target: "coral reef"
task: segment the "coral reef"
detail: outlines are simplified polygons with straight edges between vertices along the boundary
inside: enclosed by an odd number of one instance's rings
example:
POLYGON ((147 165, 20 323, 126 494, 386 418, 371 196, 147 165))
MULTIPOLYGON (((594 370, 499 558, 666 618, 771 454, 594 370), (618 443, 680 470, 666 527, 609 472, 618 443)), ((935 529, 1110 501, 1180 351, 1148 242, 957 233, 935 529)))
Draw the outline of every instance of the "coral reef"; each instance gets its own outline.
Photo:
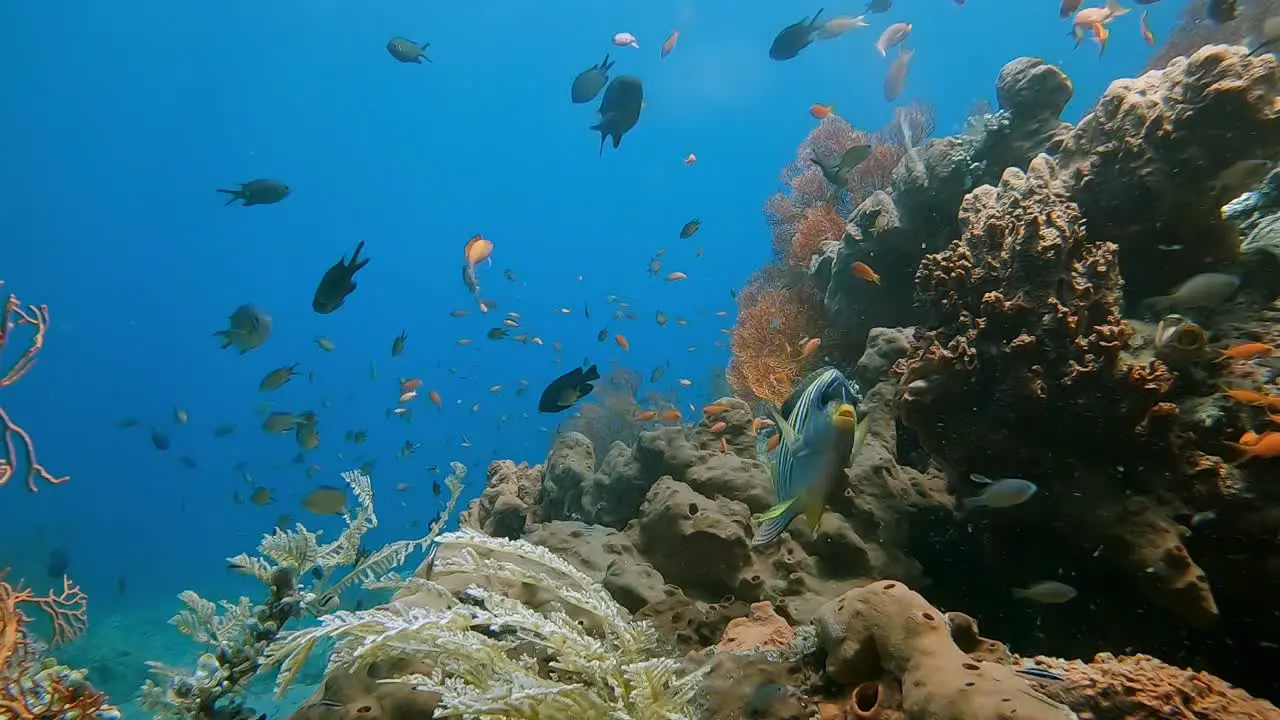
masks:
POLYGON ((32 606, 41 610, 49 619, 53 645, 63 644, 80 636, 87 625, 87 596, 64 575, 62 592, 39 596, 21 585, 13 586, 3 581, 4 571, 0 571, 0 715, 10 720, 40 720, 44 718, 75 718, 87 720, 120 720, 120 711, 108 703, 107 697, 90 684, 84 671, 59 664, 29 629, 31 618, 24 613, 23 606, 32 606))

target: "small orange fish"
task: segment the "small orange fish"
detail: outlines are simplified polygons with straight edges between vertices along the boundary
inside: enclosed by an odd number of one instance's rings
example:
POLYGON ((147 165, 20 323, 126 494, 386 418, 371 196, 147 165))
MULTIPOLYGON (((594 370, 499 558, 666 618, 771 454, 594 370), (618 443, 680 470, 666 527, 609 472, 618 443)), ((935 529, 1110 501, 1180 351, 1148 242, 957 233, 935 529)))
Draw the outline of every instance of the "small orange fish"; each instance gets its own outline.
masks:
POLYGON ((643 422, 649 421, 655 419, 658 414, 656 411, 649 410, 651 411, 645 411, 638 414, 635 419, 638 421, 643 422))
POLYGON ((834 107, 827 105, 818 104, 814 103, 809 109, 809 113, 814 119, 822 120, 834 115, 834 107))
POLYGON ((422 383, 422 380, 414 378, 402 380, 400 389, 402 393, 416 391, 422 383))
POLYGON ((1238 440, 1238 444, 1246 446, 1251 446, 1256 445, 1260 438, 1260 437, 1256 432, 1249 430, 1244 433, 1238 440))
POLYGON ((1154 35, 1149 27, 1148 20, 1148 14, 1145 10, 1140 17, 1140 28, 1141 34, 1145 42, 1150 46, 1155 46, 1156 42, 1154 35))
POLYGON ((1099 58, 1104 54, 1110 34, 1110 30, 1104 25, 1100 23, 1095 23, 1090 27, 1094 40, 1099 44, 1099 58))
POLYGON ((679 281, 687 279, 687 275, 682 272, 677 271, 669 274, 664 279, 670 282, 679 281))
POLYGON ((691 152, 683 161, 686 166, 694 166, 697 162, 697 157, 691 152))
POLYGON ((729 453, 730 451, 726 439, 722 436, 720 439, 721 449, 722 453, 729 453))
POLYGON ((1224 388, 1222 392, 1234 400, 1248 405, 1259 406, 1264 406, 1271 409, 1280 409, 1280 396, 1273 396, 1252 390, 1238 389, 1228 389, 1224 388))
POLYGON ((616 334, 614 339, 617 345, 622 348, 625 352, 629 352, 629 343, 626 337, 620 334, 616 334))
POLYGON ((679 35, 678 31, 672 31, 661 47, 661 58, 665 59, 672 51, 675 47, 677 43, 679 35))
POLYGON ((714 404, 703 407, 703 411, 704 415, 716 415, 728 412, 730 408, 726 406, 717 404, 714 404))
POLYGON ((660 419, 672 422, 680 421, 682 418, 682 414, 677 410, 671 409, 660 414, 660 419))
POLYGON ((766 442, 766 452, 772 452, 780 444, 781 436, 780 434, 773 434, 766 442))
POLYGON ((1249 342, 1231 346, 1223 350, 1220 359, 1229 360, 1250 360, 1256 358, 1269 356, 1274 352, 1274 348, 1264 343, 1256 342, 1249 342))
POLYGON ((801 348, 801 353, 800 360, 804 361, 810 359, 817 351, 821 344, 821 339, 816 337, 806 340, 801 348))
POLYGON ((727 423, 724 421, 718 421, 709 427, 708 429, 710 432, 717 433, 723 432, 727 427, 727 423))
POLYGON ((909 69, 909 64, 914 54, 915 50, 903 48, 892 62, 886 73, 883 88, 885 100, 892 103, 900 96, 905 87, 909 69))
POLYGON ((866 281, 879 285, 880 283, 880 277, 871 267, 860 261, 857 261, 850 266, 850 271, 854 276, 866 281))
POLYGON ((1244 454, 1241 457, 1231 463, 1233 466, 1255 458, 1275 458, 1280 457, 1280 432, 1268 432, 1261 435, 1255 443, 1250 445, 1227 443, 1244 454))
POLYGON ((464 248, 464 254, 468 267, 473 268, 481 262, 489 258, 493 250, 494 246, 492 242, 486 239, 481 235, 478 234, 471 237, 467 242, 464 248))
POLYGON ((431 390, 428 395, 429 399, 438 407, 442 407, 442 399, 439 393, 435 390, 431 390))

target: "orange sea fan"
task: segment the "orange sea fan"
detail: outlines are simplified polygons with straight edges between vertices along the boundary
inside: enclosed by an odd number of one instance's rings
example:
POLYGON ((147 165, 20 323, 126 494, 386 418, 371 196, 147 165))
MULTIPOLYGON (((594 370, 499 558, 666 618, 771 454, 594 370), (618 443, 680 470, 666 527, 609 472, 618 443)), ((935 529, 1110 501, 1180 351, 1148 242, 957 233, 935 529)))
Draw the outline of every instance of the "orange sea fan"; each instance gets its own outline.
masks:
POLYGON ((837 210, 826 202, 806 209, 798 225, 787 252, 788 263, 798 268, 808 270, 813 256, 821 252, 823 242, 840 240, 845 231, 845 221, 837 210))
POLYGON ((732 351, 728 374, 729 381, 738 394, 779 405, 784 401, 804 371, 798 344, 805 338, 815 335, 818 329, 817 316, 811 300, 805 291, 783 287, 766 287, 741 294, 738 318, 732 334, 732 351))

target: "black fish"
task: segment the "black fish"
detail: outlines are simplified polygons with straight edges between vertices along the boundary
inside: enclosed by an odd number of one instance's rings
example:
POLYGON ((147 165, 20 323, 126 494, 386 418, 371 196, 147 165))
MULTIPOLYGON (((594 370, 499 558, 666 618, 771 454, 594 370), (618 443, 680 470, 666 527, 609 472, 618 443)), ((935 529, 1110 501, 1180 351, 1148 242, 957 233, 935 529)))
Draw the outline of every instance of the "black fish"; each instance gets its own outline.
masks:
POLYGON ((163 451, 169 449, 171 443, 169 438, 165 432, 159 427, 153 427, 151 434, 151 442, 156 449, 163 451))
POLYGON ((1238 15, 1237 4, 1237 0, 1210 0, 1206 8, 1206 14, 1209 20, 1217 24, 1223 24, 1236 19, 1238 15))
POLYGON ((817 20, 824 9, 820 9, 811 19, 803 19, 784 28, 775 38, 769 50, 769 58, 780 61, 795 58, 802 50, 810 45, 814 39, 813 35, 821 27, 817 20))
POLYGON ((609 55, 607 54, 602 62, 583 71, 574 79, 571 89, 571 102, 580 104, 589 102, 595 98, 605 86, 608 80, 608 72, 613 66, 609 59, 609 55))
POLYGON ((539 401, 539 411, 545 413, 559 413, 573 406, 579 400, 591 393, 594 388, 590 383, 600 379, 596 365, 591 365, 588 369, 576 368, 555 379, 546 387, 539 401))
POLYGON ((57 548, 49 552, 47 559, 46 572, 49 577, 55 579, 61 579, 66 575, 71 563, 71 558, 67 550, 63 548, 57 548))
POLYGON ((608 336, 608 328, 602 328, 597 335, 597 341, 602 342, 606 340, 608 336))
POLYGON ((386 46, 387 51, 399 62, 421 64, 424 59, 428 62, 432 62, 426 53, 431 43, 418 43, 398 36, 390 39, 386 46))
POLYGON ((613 147, 618 148, 624 134, 633 128, 638 121, 643 101, 643 88, 641 80, 634 76, 620 76, 612 81, 606 89, 598 112, 601 116, 601 120, 590 128, 601 133, 600 152, 602 156, 606 138, 612 136, 613 147))
POLYGON ((892 8, 892 0, 869 0, 865 10, 866 13, 881 13, 886 12, 892 8))
POLYGON ((825 164, 815 153, 811 158, 810 162, 818 167, 827 182, 839 189, 847 187, 851 172, 870 156, 872 148, 870 144, 863 143, 854 145, 844 152, 834 165, 825 164))
POLYGON ((269 179, 258 179, 242 184, 238 190, 223 189, 217 189, 217 192, 232 195, 225 204, 229 205, 238 200, 243 200, 242 205, 246 207, 255 205, 272 204, 279 202, 290 194, 290 187, 282 182, 269 179))
POLYGON ((360 241, 352 255, 349 264, 345 256, 325 272, 318 286, 313 299, 313 309, 319 314, 329 314, 341 307, 349 295, 356 290, 357 285, 354 281, 354 275, 369 263, 369 258, 359 260, 359 255, 364 245, 364 241, 360 241))
POLYGON ((680 239, 687 239, 691 237, 699 230, 701 222, 700 219, 695 218, 684 225, 679 234, 680 239))

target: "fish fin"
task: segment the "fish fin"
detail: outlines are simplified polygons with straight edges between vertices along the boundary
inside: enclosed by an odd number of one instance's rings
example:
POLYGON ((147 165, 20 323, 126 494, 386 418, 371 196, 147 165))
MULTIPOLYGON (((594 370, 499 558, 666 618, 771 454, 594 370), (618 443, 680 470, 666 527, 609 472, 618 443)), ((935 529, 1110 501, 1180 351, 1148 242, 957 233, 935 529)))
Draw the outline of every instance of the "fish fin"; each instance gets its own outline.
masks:
POLYGON ((775 424, 782 436, 782 442, 786 443, 793 453, 797 451, 799 447, 799 437, 786 419, 782 417, 776 409, 770 405, 767 409, 775 424))
POLYGON ((238 199, 242 199, 241 192, 236 190, 218 189, 216 191, 220 193, 226 193, 230 196, 224 205, 225 206, 232 204, 238 199))
POLYGON ((825 499, 824 495, 818 492, 808 492, 802 501, 802 506, 801 510, 810 531, 816 531, 821 518, 825 510, 825 499))
POLYGON ((1112 16, 1119 16, 1128 13, 1130 9, 1121 5, 1118 0, 1107 0, 1106 7, 1112 16))
POLYGON ((818 26, 818 19, 826 8, 820 8, 815 14, 812 19, 809 23, 810 27, 818 26))
POLYGON ((970 473, 970 479, 974 482, 981 484, 988 484, 993 483, 991 479, 983 475, 976 473, 970 473))
POLYGON ((753 517, 759 524, 751 543, 752 547, 758 547, 772 542, 784 532, 791 522, 800 513, 795 507, 797 501, 793 500, 774 506, 764 513, 753 517))

